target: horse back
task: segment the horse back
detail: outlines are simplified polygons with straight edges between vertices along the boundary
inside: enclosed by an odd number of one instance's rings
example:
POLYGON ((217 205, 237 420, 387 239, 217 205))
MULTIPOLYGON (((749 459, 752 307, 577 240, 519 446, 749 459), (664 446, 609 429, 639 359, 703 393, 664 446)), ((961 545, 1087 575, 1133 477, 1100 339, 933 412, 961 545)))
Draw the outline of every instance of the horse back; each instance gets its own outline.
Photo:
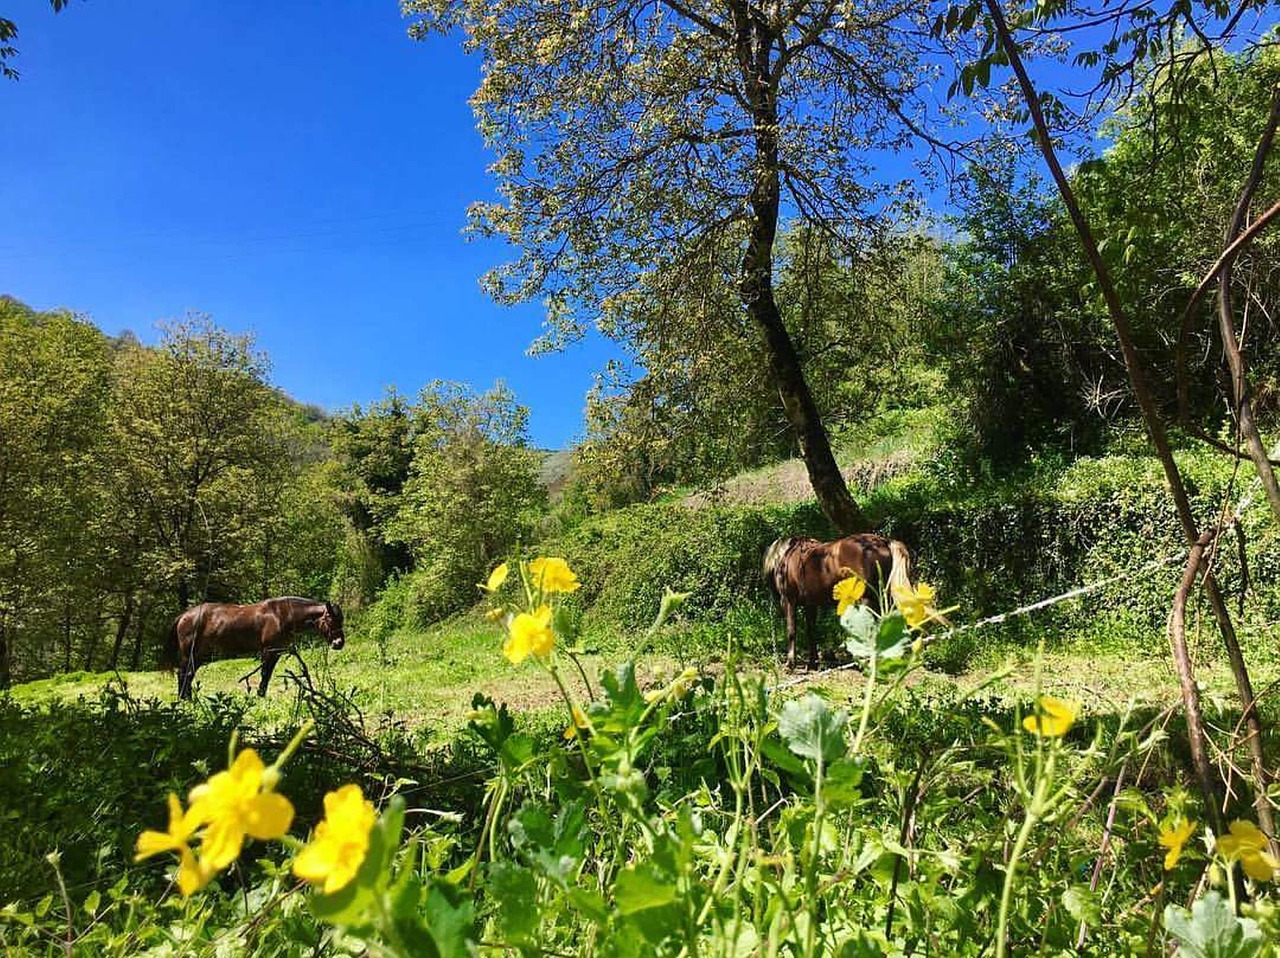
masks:
POLYGON ((845 537, 830 544, 829 573, 832 577, 832 585, 846 577, 849 570, 865 580, 869 588, 878 593, 884 589, 890 579, 893 557, 890 540, 877 534, 863 533, 845 537))
POLYGON ((210 644, 218 651, 227 653, 254 654, 289 637, 281 627, 280 617, 268 601, 247 605, 224 603, 203 603, 184 612, 178 622, 180 638, 190 637, 189 641, 198 641, 201 645, 210 644))

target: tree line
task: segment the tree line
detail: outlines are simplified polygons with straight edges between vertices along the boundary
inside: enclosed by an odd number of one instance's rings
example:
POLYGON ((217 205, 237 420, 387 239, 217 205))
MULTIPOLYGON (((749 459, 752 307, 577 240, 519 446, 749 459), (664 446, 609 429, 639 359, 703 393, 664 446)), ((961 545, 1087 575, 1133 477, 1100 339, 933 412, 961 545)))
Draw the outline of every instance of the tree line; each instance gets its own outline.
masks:
POLYGON ((163 636, 178 611, 200 600, 251 601, 282 593, 332 598, 355 607, 374 596, 388 575, 417 563, 439 577, 442 612, 467 595, 460 584, 484 569, 520 532, 505 521, 506 511, 539 502, 538 455, 524 447, 525 411, 501 384, 482 396, 455 384, 432 384, 412 403, 392 391, 383 401, 330 416, 289 399, 269 384, 269 361, 248 336, 229 333, 199 315, 164 325, 158 345, 145 347, 131 333, 111 338, 87 320, 64 311, 37 312, 8 297, 0 297, 0 686, 58 671, 149 667, 157 663, 163 636))

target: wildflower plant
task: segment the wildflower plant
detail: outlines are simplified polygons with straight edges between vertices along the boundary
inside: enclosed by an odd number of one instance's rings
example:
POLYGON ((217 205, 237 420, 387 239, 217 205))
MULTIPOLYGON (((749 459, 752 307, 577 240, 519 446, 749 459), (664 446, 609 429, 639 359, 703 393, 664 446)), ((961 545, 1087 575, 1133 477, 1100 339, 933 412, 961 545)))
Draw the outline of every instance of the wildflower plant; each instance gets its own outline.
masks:
MULTIPOLYGON (((1267 897, 1241 906, 1232 881, 1183 908, 1166 902, 1166 887, 1189 879, 1204 858, 1195 839, 1203 813, 1180 788, 1161 796, 1120 786, 1127 768, 1144 767, 1161 734, 1129 730, 1126 710, 1105 749, 1103 727, 1084 735, 1085 703, 1038 689, 1027 712, 992 716, 981 696, 1002 671, 946 702, 931 701, 909 679, 923 664, 929 628, 945 621, 932 591, 918 585, 878 610, 863 603, 865 585, 850 576, 835 589, 846 650, 862 673, 862 687, 842 700, 830 687, 783 693, 728 646, 722 674, 714 679, 690 667, 643 687, 636 658, 687 598, 668 591, 646 636, 625 661, 589 677, 575 655, 571 598, 581 585, 563 558, 500 564, 480 587, 498 618, 491 654, 516 668, 544 670, 563 701, 540 735, 505 705, 476 694, 465 737, 487 757, 482 796, 470 808, 459 837, 432 828, 405 829, 406 803, 394 796, 379 809, 355 782, 326 793, 322 818, 308 836, 294 826, 284 766, 307 732, 302 730, 270 767, 250 749, 229 752, 227 768, 168 804, 168 825, 138 837, 138 856, 173 854, 188 923, 207 913, 198 893, 259 840, 284 848, 283 861, 260 863, 272 883, 259 912, 300 900, 338 952, 380 955, 571 954, 606 956, 822 956, 916 954, 1149 954, 1162 933, 1187 954, 1258 955, 1264 942, 1280 941, 1280 914, 1267 897), (1074 824, 1112 795, 1101 849, 1081 838, 1074 824), (1127 854, 1141 884, 1105 867, 1127 854), (1136 812, 1133 833, 1107 846, 1128 811, 1136 812)), ((1265 889, 1278 870, 1264 834, 1241 820, 1204 848, 1212 868, 1229 877, 1237 864, 1253 889, 1265 889)))
POLYGON ((423 882, 416 870, 417 843, 401 843, 405 804, 396 796, 380 816, 357 784, 347 784, 325 795, 323 818, 306 844, 288 833, 295 817, 292 803, 275 789, 283 782, 283 768, 314 726, 309 722, 301 728, 271 766, 266 766, 253 748, 236 752, 236 736, 231 737, 228 768, 192 789, 189 806, 185 811, 176 795, 169 795, 169 826, 166 831, 146 830, 137 837, 137 860, 172 851, 179 855, 177 883, 184 898, 193 895, 238 859, 247 839, 279 841, 293 856, 288 866, 294 875, 314 887, 310 907, 316 919, 377 943, 377 952, 400 956, 464 953, 471 938, 473 907, 445 882, 423 882))

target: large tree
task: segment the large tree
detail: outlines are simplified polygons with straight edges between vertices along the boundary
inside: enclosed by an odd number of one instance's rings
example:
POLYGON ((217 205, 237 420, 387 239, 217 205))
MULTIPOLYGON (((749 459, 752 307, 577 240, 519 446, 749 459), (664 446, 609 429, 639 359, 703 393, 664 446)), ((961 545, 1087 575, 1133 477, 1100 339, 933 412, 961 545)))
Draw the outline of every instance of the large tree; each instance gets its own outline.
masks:
POLYGON ((119 356, 110 427, 116 495, 129 515, 129 524, 144 533, 156 574, 170 586, 179 611, 190 603, 194 586, 203 599, 209 584, 244 538, 240 533, 260 483, 267 482, 286 454, 277 422, 279 399, 266 383, 267 359, 255 350, 250 337, 230 334, 198 316, 167 327, 161 344, 155 350, 125 347, 119 356))
POLYGON ((579 0, 404 0, 416 36, 459 29, 484 59, 483 80, 472 101, 481 131, 499 156, 492 168, 503 199, 473 207, 475 228, 513 241, 521 256, 485 278, 488 289, 503 302, 545 297, 550 325, 544 344, 558 344, 579 335, 594 320, 607 332, 623 329, 651 307, 639 299, 681 289, 697 262, 720 258, 726 244, 736 250, 736 293, 763 342, 768 365, 823 510, 838 528, 853 529, 865 523, 837 467, 824 424, 775 295, 775 248, 781 220, 789 215, 813 224, 852 251, 886 223, 887 211, 906 188, 876 181, 875 152, 901 145, 911 126, 907 106, 923 73, 901 27, 915 5, 897 0, 758 2, 752 0, 633 0, 619 4, 579 0))

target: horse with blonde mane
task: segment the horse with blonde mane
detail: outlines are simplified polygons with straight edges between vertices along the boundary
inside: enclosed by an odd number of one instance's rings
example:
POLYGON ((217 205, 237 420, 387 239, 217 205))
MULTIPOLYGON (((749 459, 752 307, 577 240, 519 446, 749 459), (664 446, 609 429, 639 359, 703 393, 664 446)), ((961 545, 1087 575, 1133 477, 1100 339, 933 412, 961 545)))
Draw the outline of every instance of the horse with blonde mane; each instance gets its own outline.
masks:
POLYGON ((786 663, 789 670, 795 668, 796 606, 805 609, 810 645, 808 664, 811 670, 817 666, 818 649, 816 625, 818 608, 833 603, 833 586, 852 575, 858 576, 868 584, 862 602, 878 601, 895 585, 910 586, 910 555, 904 543, 871 533, 859 533, 831 542, 796 536, 777 539, 764 552, 763 573, 767 585, 780 601, 786 623, 788 646, 786 663))

